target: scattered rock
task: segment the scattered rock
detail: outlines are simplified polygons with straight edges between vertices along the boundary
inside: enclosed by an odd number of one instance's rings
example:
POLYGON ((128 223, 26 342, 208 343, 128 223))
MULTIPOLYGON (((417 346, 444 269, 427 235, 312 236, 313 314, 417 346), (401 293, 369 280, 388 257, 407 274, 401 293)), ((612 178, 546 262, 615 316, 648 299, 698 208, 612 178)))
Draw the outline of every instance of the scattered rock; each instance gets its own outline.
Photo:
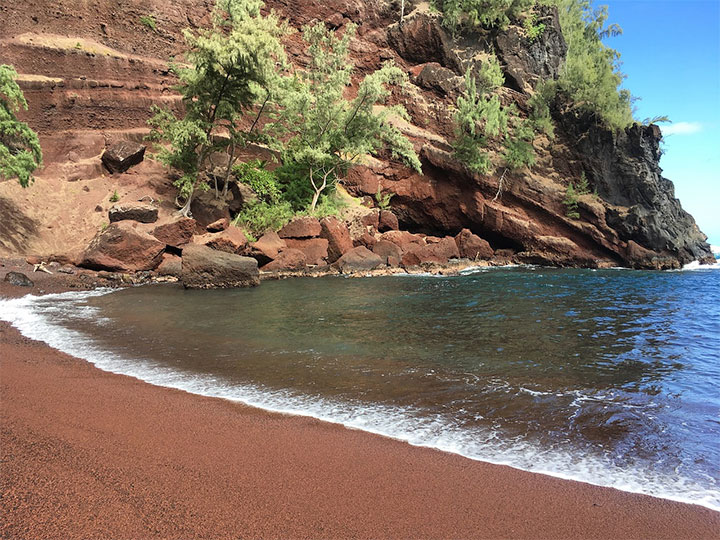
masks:
POLYGON ((57 270, 57 272, 70 275, 73 275, 77 273, 74 267, 70 265, 66 265, 59 267, 57 270))
POLYGON ((305 216, 293 220, 278 231, 278 236, 281 238, 311 238, 320 236, 322 230, 319 220, 309 216, 305 216))
POLYGON ((371 250, 372 250, 375 245, 378 241, 374 236, 366 232, 359 237, 356 242, 357 245, 362 245, 366 247, 371 250))
POLYGON ((140 163, 143 161, 146 148, 144 145, 129 141, 121 141, 110 146, 102 155, 102 161, 109 171, 113 173, 121 173, 126 171, 131 167, 140 163))
POLYGON ((395 244, 386 240, 381 240, 376 243, 372 249, 373 252, 382 258, 386 265, 388 262, 392 257, 395 261, 401 261, 402 257, 402 249, 395 244))
POLYGON ((229 218, 225 217, 215 221, 207 226, 206 228, 208 232, 220 232, 226 230, 230 226, 230 222, 229 218))
POLYGON ((191 214, 201 227, 206 227, 210 224, 222 219, 230 219, 229 201, 233 198, 232 194, 228 194, 228 199, 219 198, 215 197, 214 191, 210 190, 196 194, 191 204, 191 214))
POLYGON ((488 242, 476 235, 467 229, 464 229, 454 238, 459 251, 460 256, 471 260, 484 259, 488 260, 492 258, 495 253, 488 242))
POLYGON ((136 230, 131 222, 123 221, 118 223, 111 224, 106 230, 95 237, 82 255, 79 266, 95 270, 102 270, 126 272, 132 272, 155 269, 161 262, 161 257, 166 245, 147 233, 136 230))
POLYGON ((329 243, 327 239, 323 238, 310 238, 308 239, 287 239, 286 241, 288 248, 302 251, 305 255, 306 259, 306 264, 311 265, 324 265, 328 261, 329 247, 329 243))
POLYGON ((257 241, 251 244, 250 256, 256 259, 259 265, 263 266, 276 258, 280 252, 287 248, 287 245, 285 241, 279 237, 277 233, 273 231, 268 231, 257 241))
POLYGON ((33 287, 35 283, 24 274, 20 272, 12 271, 6 274, 3 281, 10 283, 11 285, 25 287, 33 287))
POLYGON ((353 244, 348 227, 345 223, 334 217, 326 217, 320 221, 321 229, 321 237, 328 241, 327 257, 328 263, 333 263, 343 255, 353 248, 353 244))
POLYGON ((411 267, 426 263, 446 264, 452 258, 459 258, 459 251, 454 239, 450 237, 446 237, 439 242, 431 244, 421 245, 411 245, 403 254, 401 261, 403 266, 407 267, 411 267))
POLYGON ((380 212, 376 210, 369 213, 365 215, 361 218, 361 223, 365 226, 373 227, 376 231, 379 228, 380 212))
POLYGON ((371 270, 385 265, 385 261, 379 256, 363 246, 359 246, 345 253, 336 263, 337 267, 344 273, 349 273, 354 272, 371 270))
POLYGON ((127 220, 137 221, 143 223, 153 223, 157 221, 158 217, 158 208, 150 204, 140 203, 132 204, 125 203, 113 205, 109 210, 108 215, 111 223, 127 220))
POLYGON ((287 248, 280 253, 275 260, 272 261, 262 267, 263 271, 273 272, 286 270, 289 271, 295 271, 304 269, 307 264, 307 259, 305 254, 299 249, 287 248))
POLYGON ((38 256, 30 256, 26 257, 25 262, 30 265, 36 265, 41 263, 42 262, 42 258, 38 256))
POLYGON ((378 230, 382 232, 398 230, 399 228, 399 223, 397 218, 393 212, 388 210, 381 210, 379 216, 379 223, 378 230))
POLYGON ((183 250, 181 280, 184 288, 199 289, 247 287, 259 285, 259 273, 256 259, 228 253, 212 249, 206 246, 194 244, 189 244, 183 250))
POLYGON ((152 235, 159 240, 172 247, 181 247, 191 241, 196 229, 197 222, 194 219, 181 217, 175 221, 157 227, 153 230, 152 235))
POLYGON ((162 257, 162 261, 157 269, 157 273, 162 276, 171 276, 180 277, 182 269, 182 260, 179 256, 167 253, 164 253, 162 257))
POLYGON ((248 244, 247 239, 242 229, 233 226, 223 231, 216 233, 210 233, 196 238, 196 243, 205 245, 213 249, 230 253, 239 254, 244 254, 248 244))

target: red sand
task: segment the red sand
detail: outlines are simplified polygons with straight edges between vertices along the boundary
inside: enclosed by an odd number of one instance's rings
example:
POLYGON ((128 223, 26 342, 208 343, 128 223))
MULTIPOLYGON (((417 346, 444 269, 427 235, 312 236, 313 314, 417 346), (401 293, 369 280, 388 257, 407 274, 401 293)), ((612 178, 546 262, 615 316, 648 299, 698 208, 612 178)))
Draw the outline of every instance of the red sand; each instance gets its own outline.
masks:
POLYGON ((306 418, 273 414, 221 400, 148 385, 131 378, 105 373, 84 362, 27 339, 6 324, 0 322, 1 461, 0 537, 5 538, 306 538, 498 538, 720 538, 720 514, 707 509, 491 465, 306 418))

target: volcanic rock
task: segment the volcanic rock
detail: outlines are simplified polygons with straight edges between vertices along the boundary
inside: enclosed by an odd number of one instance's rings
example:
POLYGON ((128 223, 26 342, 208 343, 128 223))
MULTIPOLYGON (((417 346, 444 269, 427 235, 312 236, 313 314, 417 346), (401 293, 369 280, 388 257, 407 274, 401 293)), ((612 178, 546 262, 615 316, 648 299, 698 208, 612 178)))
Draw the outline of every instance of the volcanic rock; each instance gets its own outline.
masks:
POLYGON ((347 273, 371 270, 385 265, 385 261, 379 256, 363 246, 359 246, 345 253, 336 263, 337 267, 344 273, 347 273))
POLYGON ((162 254, 162 261, 156 270, 159 275, 164 276, 169 276, 180 277, 182 269, 182 260, 179 256, 167 253, 162 254))
POLYGON ((379 216, 379 220, 378 231, 383 232, 397 230, 399 229, 399 223, 397 218, 393 212, 388 210, 381 210, 379 216))
POLYGON ((230 203, 233 199, 233 195, 229 193, 226 199, 216 197, 213 191, 209 190, 196 194, 191 204, 191 214, 201 227, 206 227, 210 224, 222 219, 230 220, 230 203))
POLYGON ((436 243, 421 245, 412 245, 403 254, 401 261, 403 266, 408 267, 417 266, 424 263, 431 263, 446 264, 452 258, 459 258, 460 254, 457 245, 452 237, 446 237, 436 243))
POLYGON ((327 217, 320 220, 321 230, 321 237, 328 241, 327 256, 328 263, 333 263, 343 255, 353 248, 353 244, 348 227, 345 223, 334 217, 327 217))
POLYGON ((196 229, 197 222, 191 218, 181 218, 175 221, 156 227, 152 233, 154 237, 168 245, 174 247, 180 247, 191 241, 196 229))
POLYGON ((402 258, 402 249, 395 244, 386 240, 381 240, 376 243, 372 249, 373 253, 374 253, 382 258, 385 264, 388 264, 390 257, 399 262, 402 258))
POLYGON ((103 163, 111 173, 121 173, 126 171, 131 167, 140 163, 143 161, 146 148, 144 145, 129 141, 120 141, 106 149, 101 158, 103 163))
POLYGON ((469 229, 464 229, 454 238, 459 251, 460 257, 472 260, 485 259, 487 260, 492 258, 495 253, 487 241, 474 234, 469 229))
POLYGON ((305 239, 286 239, 287 247, 304 253, 306 260, 306 264, 311 265, 325 265, 328 259, 328 251, 329 243, 327 239, 323 238, 309 238, 305 239))
POLYGON ((278 236, 281 238, 310 238, 319 237, 322 231, 320 223, 318 219, 308 216, 300 217, 293 220, 278 231, 278 236))
POLYGON ((209 233, 196 238, 195 241, 198 244, 205 245, 210 248, 229 253, 239 254, 243 254, 248 244, 248 241, 242 229, 232 226, 227 229, 216 233, 209 233))
POLYGON ((305 253, 299 249, 287 248, 280 253, 275 259, 262 267, 263 271, 273 272, 280 271, 295 271, 304 269, 307 264, 307 259, 305 253))
POLYGON ((5 274, 4 281, 11 284, 11 285, 25 287, 33 287, 35 283, 24 274, 20 272, 12 271, 5 274))
POLYGON ((226 230, 230 226, 230 222, 229 218, 225 217, 211 223, 206 226, 206 230, 209 232, 220 232, 226 230))
POLYGON ((215 250, 203 245, 189 244, 183 249, 181 281, 185 288, 199 289, 220 288, 250 287, 259 285, 259 273, 256 259, 215 250))
POLYGON ((79 266, 95 270, 105 270, 113 272, 132 272, 154 270, 160 263, 166 245, 147 233, 137 230, 132 222, 123 221, 109 225, 107 229, 96 236, 81 256, 79 266))
POLYGON ((378 241, 374 236, 366 232, 361 235, 355 242, 356 246, 361 245, 367 247, 371 251, 378 241))
POLYGON ((259 265, 263 266, 276 258, 280 252, 287 248, 287 243, 279 237, 277 233, 273 231, 268 231, 257 241, 251 244, 250 256, 256 259, 259 265))
POLYGON ((158 208, 150 204, 144 203, 122 203, 113 205, 109 210, 108 215, 111 223, 127 220, 135 221, 143 223, 153 223, 157 221, 158 217, 158 208))

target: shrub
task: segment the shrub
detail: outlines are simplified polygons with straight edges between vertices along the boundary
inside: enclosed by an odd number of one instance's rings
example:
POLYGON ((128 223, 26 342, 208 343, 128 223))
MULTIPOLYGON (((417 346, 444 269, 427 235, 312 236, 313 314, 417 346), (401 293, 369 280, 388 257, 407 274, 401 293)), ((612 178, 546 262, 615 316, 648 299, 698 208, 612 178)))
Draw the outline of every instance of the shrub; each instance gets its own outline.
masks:
POLYGON ((154 32, 157 31, 157 24, 155 19, 153 15, 143 15, 139 17, 140 23, 147 28, 154 32))
POLYGON ((266 162, 258 160, 253 160, 246 163, 241 163, 233 167, 233 173, 238 181, 250 187, 257 196, 259 200, 271 204, 276 204, 280 202, 282 195, 277 179, 274 173, 265 169, 266 162))
POLYGON ((573 185, 571 181, 567 188, 565 197, 563 203, 566 208, 566 217, 573 219, 579 219, 580 215, 578 211, 578 197, 573 185))
POLYGON ((389 193, 383 194, 379 185, 376 195, 375 193, 375 198, 378 208, 383 209, 381 210, 386 210, 390 208, 390 201, 395 194, 393 193, 389 193))
POLYGON ((234 225, 240 225, 254 236, 259 237, 268 230, 277 230, 281 228, 291 220, 295 214, 291 205, 286 201, 280 201, 273 204, 259 199, 258 201, 248 204, 238 213, 234 220, 234 225))
POLYGON ((119 201, 120 200, 120 196, 117 190, 114 190, 114 191, 109 200, 110 202, 114 203, 119 201))

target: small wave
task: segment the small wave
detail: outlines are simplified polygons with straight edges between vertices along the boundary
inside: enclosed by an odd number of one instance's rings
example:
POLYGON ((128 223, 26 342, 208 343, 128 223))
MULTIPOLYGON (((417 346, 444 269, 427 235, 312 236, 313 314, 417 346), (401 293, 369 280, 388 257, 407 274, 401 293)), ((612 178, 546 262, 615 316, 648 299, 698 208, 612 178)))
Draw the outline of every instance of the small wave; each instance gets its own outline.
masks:
POLYGON ((720 269, 720 260, 716 260, 715 264, 702 264, 698 261, 693 261, 685 265, 680 271, 695 271, 716 270, 720 269))
MULTIPOLYGON (((440 413, 425 415, 413 408, 364 403, 359 401, 342 401, 315 396, 302 395, 288 390, 276 390, 249 384, 231 384, 213 376, 184 372, 159 364, 148 358, 129 358, 101 347, 81 332, 62 327, 54 316, 61 312, 77 316, 93 316, 81 303, 88 298, 113 291, 98 291, 65 293, 41 297, 29 296, 17 299, 0 300, 0 318, 11 323, 26 337, 43 341, 52 347, 89 362, 104 371, 133 377, 154 385, 178 389, 195 394, 225 399, 274 412, 310 417, 404 441, 415 446, 434 448, 484 462, 509 466, 526 471, 694 504, 720 511, 720 493, 716 490, 679 476, 672 477, 642 468, 618 468, 610 459, 577 453, 571 446, 542 449, 531 441, 507 437, 489 428, 464 428, 457 425, 454 419, 440 413)), ((527 388, 521 388, 525 393, 543 394, 527 388)))

